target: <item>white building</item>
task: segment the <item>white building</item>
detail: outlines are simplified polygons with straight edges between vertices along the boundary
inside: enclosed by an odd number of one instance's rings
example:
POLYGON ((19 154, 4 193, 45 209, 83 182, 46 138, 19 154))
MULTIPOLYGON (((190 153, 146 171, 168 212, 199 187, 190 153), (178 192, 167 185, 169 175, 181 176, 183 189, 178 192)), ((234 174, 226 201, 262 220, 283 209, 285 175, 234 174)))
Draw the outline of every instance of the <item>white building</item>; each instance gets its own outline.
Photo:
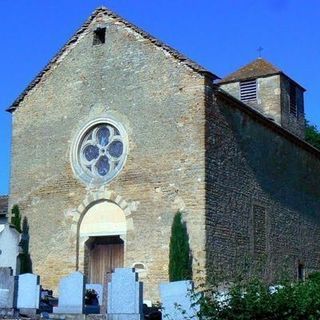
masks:
POLYGON ((5 219, 6 214, 0 215, 4 219, 1 219, 0 224, 0 267, 11 267, 15 276, 16 272, 17 262, 17 257, 19 253, 19 246, 18 246, 20 239, 20 234, 14 227, 9 224, 5 222, 4 217, 5 219))

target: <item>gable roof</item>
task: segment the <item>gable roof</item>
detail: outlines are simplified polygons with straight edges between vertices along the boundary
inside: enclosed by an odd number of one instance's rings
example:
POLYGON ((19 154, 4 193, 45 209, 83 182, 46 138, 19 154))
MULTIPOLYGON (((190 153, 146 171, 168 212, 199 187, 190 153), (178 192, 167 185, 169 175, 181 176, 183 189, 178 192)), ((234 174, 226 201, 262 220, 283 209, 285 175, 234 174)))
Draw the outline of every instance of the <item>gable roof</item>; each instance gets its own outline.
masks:
POLYGON ((4 195, 0 196, 0 216, 5 215, 7 214, 8 210, 8 197, 7 195, 4 195))
POLYGON ((28 93, 31 89, 37 85, 45 74, 59 59, 70 47, 73 44, 79 39, 80 35, 84 33, 97 15, 102 14, 108 15, 116 20, 139 34, 143 37, 151 42, 156 46, 160 47, 166 51, 170 54, 175 58, 195 71, 203 75, 209 76, 213 80, 220 79, 220 78, 200 65, 185 56, 176 50, 169 46, 165 44, 148 33, 139 28, 108 9, 105 7, 101 7, 96 9, 88 19, 74 35, 60 50, 49 62, 37 75, 32 81, 26 88, 11 105, 7 110, 9 112, 13 112, 28 93))
POLYGON ((283 75, 298 86, 304 90, 306 90, 303 87, 294 81, 289 77, 280 69, 269 62, 262 58, 258 58, 253 61, 242 67, 236 71, 223 78, 218 83, 221 84, 246 80, 274 75, 281 74, 283 75))
POLYGON ((255 60, 242 67, 236 71, 230 74, 221 80, 220 83, 230 82, 249 79, 252 78, 256 78, 269 75, 278 74, 282 71, 276 67, 262 58, 259 58, 255 60))

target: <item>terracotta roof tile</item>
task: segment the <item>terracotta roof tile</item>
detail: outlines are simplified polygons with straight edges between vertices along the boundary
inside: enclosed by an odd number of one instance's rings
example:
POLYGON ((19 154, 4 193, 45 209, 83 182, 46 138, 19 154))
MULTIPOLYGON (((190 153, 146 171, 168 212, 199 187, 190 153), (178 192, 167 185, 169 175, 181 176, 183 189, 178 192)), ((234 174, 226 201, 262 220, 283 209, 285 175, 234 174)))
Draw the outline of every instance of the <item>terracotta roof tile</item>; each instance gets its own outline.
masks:
POLYGON ((248 79, 252 78, 256 78, 265 76, 270 75, 282 73, 282 71, 267 61, 261 58, 258 58, 241 68, 222 79, 219 83, 224 83, 231 82, 248 79))

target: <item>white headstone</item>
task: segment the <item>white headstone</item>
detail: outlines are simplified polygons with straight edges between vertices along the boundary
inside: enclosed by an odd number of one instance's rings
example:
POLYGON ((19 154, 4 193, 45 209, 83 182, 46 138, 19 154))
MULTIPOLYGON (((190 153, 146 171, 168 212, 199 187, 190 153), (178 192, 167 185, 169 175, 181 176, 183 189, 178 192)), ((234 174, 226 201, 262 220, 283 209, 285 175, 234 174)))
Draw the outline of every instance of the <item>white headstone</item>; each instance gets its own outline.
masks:
POLYGON ((17 308, 26 309, 37 309, 39 308, 40 296, 40 279, 38 275, 27 273, 28 274, 23 274, 18 276, 18 283, 17 304, 17 308))
POLYGON ((194 306, 193 291, 193 281, 177 281, 173 282, 160 284, 160 296, 161 298, 163 319, 173 319, 177 320, 192 319, 198 319, 196 315, 200 308, 198 304, 194 306))
POLYGON ((8 267, 0 267, 0 309, 8 309, 13 308, 14 290, 14 277, 12 276, 13 272, 12 268, 8 267))
POLYGON ((142 283, 138 281, 138 275, 133 268, 116 268, 114 273, 112 273, 111 281, 108 285, 108 304, 107 309, 108 315, 108 319, 113 320, 113 319, 122 320, 139 320, 143 318, 142 304, 143 298, 143 290, 142 283))
POLYGON ((85 290, 94 290, 98 295, 99 306, 100 305, 102 305, 103 293, 103 285, 101 284, 86 284, 85 288, 87 289, 85 290))
POLYGON ((59 285, 59 294, 58 307, 53 307, 53 313, 76 314, 82 314, 84 309, 84 298, 85 280, 84 275, 80 272, 73 272, 68 276, 61 279, 59 285))

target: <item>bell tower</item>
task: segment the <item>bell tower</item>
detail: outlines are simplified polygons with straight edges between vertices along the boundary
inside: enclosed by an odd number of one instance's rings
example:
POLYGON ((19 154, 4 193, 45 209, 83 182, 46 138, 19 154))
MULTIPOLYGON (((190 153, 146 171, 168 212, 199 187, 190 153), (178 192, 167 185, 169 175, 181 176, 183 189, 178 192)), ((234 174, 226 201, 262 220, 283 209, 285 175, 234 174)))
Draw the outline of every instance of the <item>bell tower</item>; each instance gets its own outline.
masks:
POLYGON ((304 99, 303 97, 305 89, 272 64, 261 58, 259 58, 227 76, 219 82, 221 88, 233 96, 261 113, 266 117, 275 122, 287 130, 301 138, 304 139, 305 122, 304 113, 304 99))

